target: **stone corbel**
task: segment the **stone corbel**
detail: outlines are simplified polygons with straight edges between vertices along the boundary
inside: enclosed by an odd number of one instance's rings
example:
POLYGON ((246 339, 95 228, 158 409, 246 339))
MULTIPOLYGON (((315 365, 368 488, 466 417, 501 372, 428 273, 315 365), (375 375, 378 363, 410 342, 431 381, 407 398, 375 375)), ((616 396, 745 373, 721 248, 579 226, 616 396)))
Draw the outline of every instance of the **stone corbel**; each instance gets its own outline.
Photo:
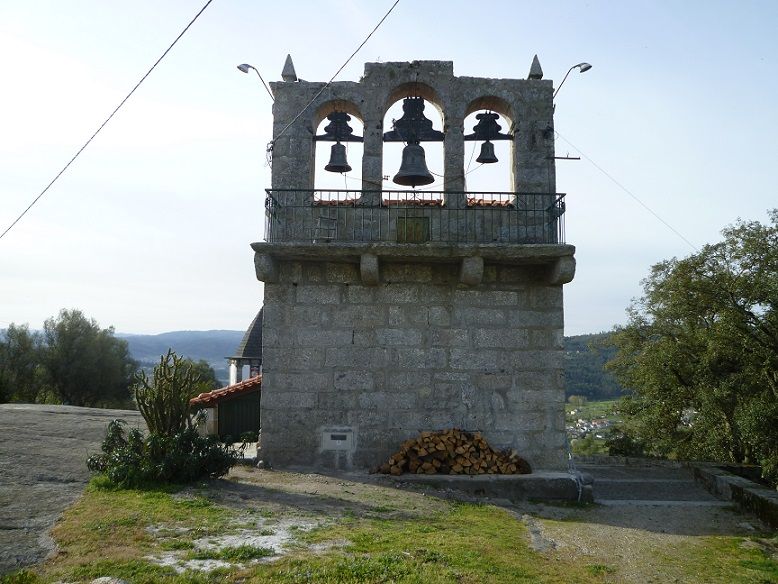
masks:
POLYGON ((380 270, 378 256, 371 254, 363 254, 360 258, 360 270, 362 283, 367 286, 377 286, 380 281, 380 270))
POLYGON ((278 281, 279 273, 277 260, 269 254, 265 254, 255 253, 254 259, 256 276, 259 281, 274 283, 278 281))
POLYGON ((484 262, 482 257, 478 256, 464 257, 461 262, 460 273, 460 283, 470 286, 476 286, 480 284, 483 278, 484 268, 484 262))
POLYGON ((547 283, 553 285, 561 285, 566 284, 572 281, 575 274, 576 262, 573 256, 565 256, 559 258, 550 266, 547 277, 547 283))

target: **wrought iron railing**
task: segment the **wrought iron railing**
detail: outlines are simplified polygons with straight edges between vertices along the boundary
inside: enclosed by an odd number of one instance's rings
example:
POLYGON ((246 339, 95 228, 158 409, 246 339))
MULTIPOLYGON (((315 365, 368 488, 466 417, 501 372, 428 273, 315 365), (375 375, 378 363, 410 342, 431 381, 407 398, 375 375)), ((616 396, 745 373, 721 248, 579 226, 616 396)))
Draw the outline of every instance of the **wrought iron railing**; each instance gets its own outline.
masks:
POLYGON ((289 241, 319 243, 338 241, 342 242, 449 243, 564 243, 564 194, 547 193, 391 191, 266 189, 266 242, 289 241))

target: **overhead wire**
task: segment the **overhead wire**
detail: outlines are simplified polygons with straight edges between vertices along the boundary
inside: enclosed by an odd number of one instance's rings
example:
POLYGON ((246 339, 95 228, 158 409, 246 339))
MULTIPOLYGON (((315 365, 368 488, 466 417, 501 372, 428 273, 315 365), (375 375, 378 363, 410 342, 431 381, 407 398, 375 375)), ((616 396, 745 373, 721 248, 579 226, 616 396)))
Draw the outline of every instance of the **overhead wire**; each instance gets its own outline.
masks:
POLYGON ((272 151, 274 143, 290 128, 332 83, 339 74, 344 69, 378 29, 388 17, 401 0, 396 0, 367 36, 362 42, 325 84, 309 101, 287 125, 268 143, 267 150, 269 162, 272 158, 272 151))
POLYGON ((203 6, 156 61, 118 105, 67 163, 48 184, 32 201, 27 207, 0 235, 0 240, 16 225, 47 192, 60 177, 71 165, 130 98, 134 93, 183 36, 211 3, 214 0, 207 0, 203 6))
POLYGON ((645 203, 636 195, 598 164, 590 157, 574 144, 555 130, 556 135, 577 151, 579 154, 616 185, 652 215, 673 233, 681 239, 695 251, 699 253, 700 249, 645 203))

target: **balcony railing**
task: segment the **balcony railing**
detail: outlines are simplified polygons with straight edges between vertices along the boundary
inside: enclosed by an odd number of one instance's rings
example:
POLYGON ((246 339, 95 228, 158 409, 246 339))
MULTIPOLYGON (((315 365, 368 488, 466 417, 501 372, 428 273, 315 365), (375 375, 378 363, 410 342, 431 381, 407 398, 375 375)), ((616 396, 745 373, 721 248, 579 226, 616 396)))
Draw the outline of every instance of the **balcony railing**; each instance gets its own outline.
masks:
POLYGON ((548 193, 390 191, 266 189, 266 242, 299 242, 322 243, 328 242, 463 243, 564 243, 564 194, 548 193))

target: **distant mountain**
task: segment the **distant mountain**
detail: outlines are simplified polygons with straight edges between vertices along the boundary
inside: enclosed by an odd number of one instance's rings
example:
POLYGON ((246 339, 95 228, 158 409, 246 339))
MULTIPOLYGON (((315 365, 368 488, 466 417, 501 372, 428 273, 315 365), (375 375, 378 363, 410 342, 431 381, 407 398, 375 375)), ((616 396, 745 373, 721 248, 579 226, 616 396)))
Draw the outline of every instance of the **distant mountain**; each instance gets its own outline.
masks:
POLYGON ((244 335, 244 331, 224 330, 211 330, 209 331, 180 331, 168 332, 155 335, 133 335, 117 333, 116 336, 122 338, 128 342, 130 352, 133 358, 140 362, 143 368, 150 369, 159 361, 160 356, 166 353, 170 347, 178 354, 197 361, 204 360, 214 369, 219 380, 226 384, 228 380, 228 373, 226 357, 233 355, 244 335))
POLYGON ((626 393, 625 389, 621 387, 611 373, 604 370, 605 363, 614 357, 615 352, 613 348, 599 346, 610 333, 591 334, 565 337, 565 362, 566 396, 575 395, 584 396, 591 400, 613 399, 626 393))

